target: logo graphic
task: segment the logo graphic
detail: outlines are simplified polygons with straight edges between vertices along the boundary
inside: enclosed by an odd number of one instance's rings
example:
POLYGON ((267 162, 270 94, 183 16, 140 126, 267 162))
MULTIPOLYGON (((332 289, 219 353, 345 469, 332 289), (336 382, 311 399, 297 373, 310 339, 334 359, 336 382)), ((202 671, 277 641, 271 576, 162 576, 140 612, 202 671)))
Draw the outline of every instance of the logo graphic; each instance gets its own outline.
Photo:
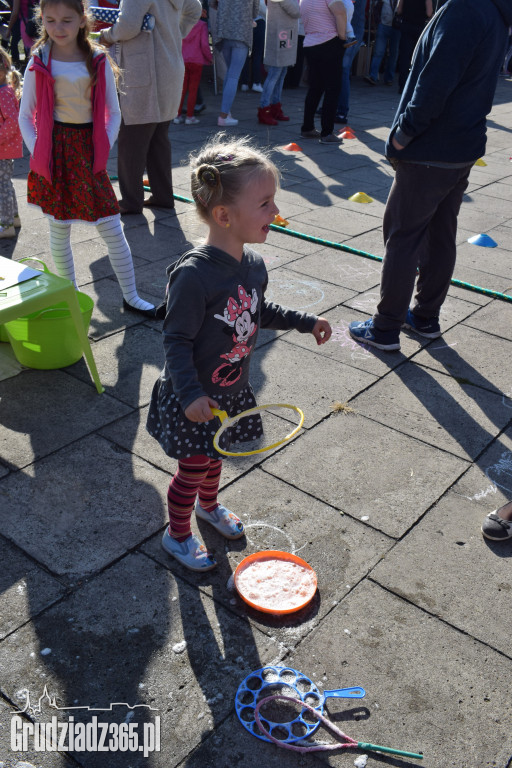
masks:
POLYGON ((46 686, 36 703, 32 704, 29 689, 22 689, 19 694, 26 702, 21 714, 12 715, 11 724, 11 740, 10 747, 13 752, 26 752, 32 749, 36 752, 139 752, 146 758, 151 752, 160 752, 160 716, 154 716, 154 722, 130 722, 138 710, 159 711, 149 705, 141 704, 131 705, 124 702, 112 702, 108 707, 100 708, 88 706, 72 706, 58 707, 55 696, 51 697, 46 686), (66 722, 61 720, 56 715, 52 716, 50 722, 35 722, 29 721, 21 715, 40 716, 44 705, 59 712, 88 713, 115 713, 116 708, 123 707, 129 711, 122 723, 100 721, 94 714, 89 722, 76 721, 73 713, 66 722))

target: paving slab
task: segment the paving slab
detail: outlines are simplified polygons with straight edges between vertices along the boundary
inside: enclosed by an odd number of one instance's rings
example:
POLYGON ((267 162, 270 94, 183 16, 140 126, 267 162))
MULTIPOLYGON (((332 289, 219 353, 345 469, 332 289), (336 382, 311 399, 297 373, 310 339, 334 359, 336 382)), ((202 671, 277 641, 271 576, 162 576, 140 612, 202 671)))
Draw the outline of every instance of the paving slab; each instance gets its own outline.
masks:
POLYGON ((291 270, 327 281, 341 287, 348 288, 359 293, 378 287, 380 283, 381 262, 363 258, 345 251, 329 248, 325 248, 312 255, 306 256, 290 265, 291 270))
POLYGON ((380 425, 356 414, 334 414, 289 446, 286 451, 265 462, 265 470, 349 515, 394 538, 400 538, 468 467, 468 462, 386 427, 380 425))
MULTIPOLYGON (((95 359, 101 381, 107 393, 133 407, 145 405, 149 402, 154 384, 163 368, 164 355, 159 323, 151 321, 151 326, 140 323, 110 336, 99 339, 94 346, 95 359)), ((82 360, 73 367, 73 375, 86 381, 88 373, 84 360, 82 360)))
MULTIPOLYGON (((512 394, 512 388, 509 375, 504 361, 509 359, 512 354, 512 340, 500 337, 497 328, 495 334, 490 335, 486 332, 471 328, 462 323, 443 334, 436 345, 430 344, 414 359, 418 364, 448 374, 461 382, 502 394, 512 394)), ((468 322, 477 322, 473 314, 468 322)))
POLYGON ((268 301, 299 311, 308 312, 316 315, 320 315, 340 302, 348 300, 353 297, 354 291, 349 289, 345 290, 335 287, 330 283, 319 279, 298 274, 294 270, 285 268, 277 268, 271 271, 265 296, 268 301))
MULTIPOLYGON (((449 626, 367 580, 359 586, 333 610, 319 628, 310 634, 287 662, 325 688, 360 685, 368 692, 362 703, 365 710, 356 714, 357 721, 349 720, 347 703, 331 700, 328 705, 329 718, 355 739, 425 754, 422 762, 393 759, 368 752, 367 768, 375 768, 384 764, 431 767, 446 766, 461 768, 503 768, 508 765, 512 747, 507 716, 512 682, 512 660, 449 626)), ((353 764, 353 756, 335 754, 328 763, 339 768, 353 764)))
POLYGON ((512 542, 494 543, 483 538, 480 532, 482 514, 481 507, 450 491, 414 529, 372 572, 372 578, 388 590, 403 597, 410 602, 511 658, 510 640, 512 629, 512 617, 509 610, 512 588, 510 569, 512 554, 512 542), (464 574, 464 581, 479 586, 475 589, 461 589, 461 574, 464 574))
POLYGON ((330 413, 333 403, 339 401, 344 402, 373 383, 374 378, 363 371, 358 371, 339 362, 317 355, 316 350, 317 345, 312 335, 308 335, 309 348, 299 346, 294 343, 299 334, 295 333, 279 339, 271 344, 260 347, 252 355, 251 382, 259 404, 284 402, 299 406, 305 413, 305 428, 311 427, 330 413), (302 371, 317 369, 322 379, 322 387, 318 387, 318 379, 309 377, 305 378, 302 371))
POLYGON ((2 532, 29 555, 53 573, 72 581, 96 572, 121 556, 125 551, 163 527, 165 522, 166 476, 158 469, 101 437, 94 435, 73 444, 63 452, 58 451, 20 472, 12 474, 2 481, 2 532))
POLYGON ((126 414, 131 409, 107 394, 99 395, 91 381, 81 382, 64 372, 25 370, 19 376, 0 382, 0 423, 2 427, 0 438, 0 455, 5 465, 12 468, 21 468, 68 445, 110 422, 126 414), (34 409, 38 411, 34 419, 34 409))
POLYGON ((0 539, 0 561, 2 565, 0 572, 0 592, 2 596, 2 622, 0 626, 0 639, 2 639, 22 625, 26 623, 64 594, 64 588, 62 584, 50 575, 19 549, 3 539, 0 539))
POLYGON ((217 558, 218 565, 204 586, 201 577, 187 571, 161 548, 160 535, 154 537, 143 546, 143 551, 201 590, 241 617, 248 617, 253 625, 288 648, 295 647, 370 570, 373 566, 394 544, 393 539, 372 530, 359 521, 354 520, 305 493, 258 468, 221 491, 222 503, 237 513, 243 520, 246 532, 245 538, 227 543, 208 523, 193 518, 193 528, 217 558), (299 612, 285 616, 274 616, 256 611, 241 600, 233 587, 232 575, 240 562, 249 555, 262 550, 279 550, 296 554, 308 562, 317 573, 318 591, 312 602, 299 612), (336 579, 332 579, 332 567, 335 562, 336 579), (312 518, 316 521, 314 529, 310 526, 312 518))
MULTIPOLYGON (((380 380, 371 390, 360 395, 351 404, 358 412, 407 434, 462 457, 472 459, 485 449, 506 425, 510 418, 510 410, 502 403, 502 396, 467 382, 466 378, 461 379, 424 368, 410 361, 391 372, 384 380, 380 380)), ((469 381, 479 380, 476 372, 469 381)))
POLYGON ((499 300, 495 300, 465 320, 465 324, 471 327, 506 340, 512 341, 512 330, 510 324, 512 317, 512 303, 507 303, 499 300))
POLYGON ((330 209, 319 209, 293 217, 293 227, 304 232, 335 241, 344 236, 355 236, 380 226, 380 218, 365 212, 348 211, 344 208, 334 206, 330 209))
MULTIPOLYGON (((142 722, 152 721, 158 714, 161 720, 162 749, 149 760, 135 760, 133 766, 150 765, 155 768, 177 764, 229 714, 239 681, 260 664, 279 661, 281 651, 278 644, 251 627, 248 622, 234 616, 142 554, 132 554, 21 629, 7 637, 0 649, 0 666, 3 681, 9 673, 4 690, 11 701, 22 708, 27 702, 27 691, 31 702, 38 700, 45 688, 59 708, 58 716, 66 718, 74 714, 77 720, 89 722, 90 713, 72 709, 77 706, 108 708, 114 703, 145 705, 153 709, 139 710, 142 722)), ((105 753, 75 754, 83 768, 105 766, 105 753)), ((117 752, 108 755, 108 767, 128 766, 127 753, 117 752)), ((104 713, 106 722, 122 722, 126 716, 126 706, 104 713)), ((47 705, 35 718, 40 721, 55 710, 47 705)))
POLYGON ((452 489, 455 492, 462 495, 468 502, 481 504, 482 516, 500 507, 512 498, 512 431, 509 426, 490 447, 479 457, 478 462, 473 464, 452 489))

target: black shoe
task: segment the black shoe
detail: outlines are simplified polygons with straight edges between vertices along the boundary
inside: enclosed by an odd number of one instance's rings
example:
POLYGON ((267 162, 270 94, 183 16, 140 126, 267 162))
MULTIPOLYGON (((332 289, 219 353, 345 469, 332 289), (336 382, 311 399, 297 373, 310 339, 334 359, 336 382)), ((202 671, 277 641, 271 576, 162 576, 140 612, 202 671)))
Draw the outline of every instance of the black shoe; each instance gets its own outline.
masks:
POLYGON ((173 200, 169 203, 159 203, 154 200, 153 197, 149 197, 148 199, 144 201, 143 205, 144 207, 153 208, 169 209, 174 210, 175 206, 173 200))
POLYGON ((340 114, 336 114, 335 117, 334 122, 337 123, 344 124, 348 124, 348 119, 347 117, 340 114))
POLYGON ((156 308, 154 307, 150 309, 140 309, 135 307, 131 305, 123 298, 123 309, 130 312, 139 314, 145 317, 152 319, 156 319, 156 308))
POLYGON ((194 108, 194 112, 195 114, 199 114, 205 110, 206 109, 206 105, 203 103, 204 104, 196 105, 194 108))

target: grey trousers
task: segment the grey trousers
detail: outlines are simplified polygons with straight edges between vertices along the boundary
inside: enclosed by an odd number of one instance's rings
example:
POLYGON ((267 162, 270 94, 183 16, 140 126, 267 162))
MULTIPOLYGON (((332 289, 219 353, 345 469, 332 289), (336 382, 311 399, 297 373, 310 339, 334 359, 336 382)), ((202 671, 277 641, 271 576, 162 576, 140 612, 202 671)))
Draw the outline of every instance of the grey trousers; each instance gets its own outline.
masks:
POLYGON ((374 318, 375 326, 381 330, 399 329, 404 321, 410 304, 416 278, 419 270, 413 311, 419 317, 427 319, 437 317, 448 291, 456 260, 456 243, 457 219, 464 192, 468 184, 468 177, 473 164, 453 169, 402 162, 397 162, 396 175, 388 197, 383 222, 385 253, 381 275, 380 300, 374 318))
POLYGON ((173 197, 171 147, 168 133, 170 122, 127 125, 122 121, 118 138, 118 173, 121 196, 120 204, 126 211, 141 212, 144 200, 143 177, 146 170, 151 190, 151 196, 155 205, 159 204, 165 207, 172 207, 174 203, 173 197))

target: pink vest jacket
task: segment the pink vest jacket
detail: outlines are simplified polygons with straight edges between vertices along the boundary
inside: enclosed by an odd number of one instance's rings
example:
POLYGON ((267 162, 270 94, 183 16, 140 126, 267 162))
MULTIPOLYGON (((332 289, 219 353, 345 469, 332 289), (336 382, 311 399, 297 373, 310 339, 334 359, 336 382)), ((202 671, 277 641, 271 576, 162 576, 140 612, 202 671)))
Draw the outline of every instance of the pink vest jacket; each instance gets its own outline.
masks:
MULTIPOLYGON (((33 154, 30 160, 30 169, 45 178, 48 182, 52 183, 52 143, 54 119, 54 80, 51 75, 51 51, 47 66, 43 62, 40 51, 34 54, 34 62, 31 69, 35 71, 36 79, 36 101, 37 105, 36 118, 37 136, 33 154)), ((93 147, 94 151, 93 172, 95 174, 106 169, 110 147, 105 124, 105 54, 101 53, 94 57, 93 64, 97 73, 97 84, 91 88, 91 98, 93 118, 93 147)))

